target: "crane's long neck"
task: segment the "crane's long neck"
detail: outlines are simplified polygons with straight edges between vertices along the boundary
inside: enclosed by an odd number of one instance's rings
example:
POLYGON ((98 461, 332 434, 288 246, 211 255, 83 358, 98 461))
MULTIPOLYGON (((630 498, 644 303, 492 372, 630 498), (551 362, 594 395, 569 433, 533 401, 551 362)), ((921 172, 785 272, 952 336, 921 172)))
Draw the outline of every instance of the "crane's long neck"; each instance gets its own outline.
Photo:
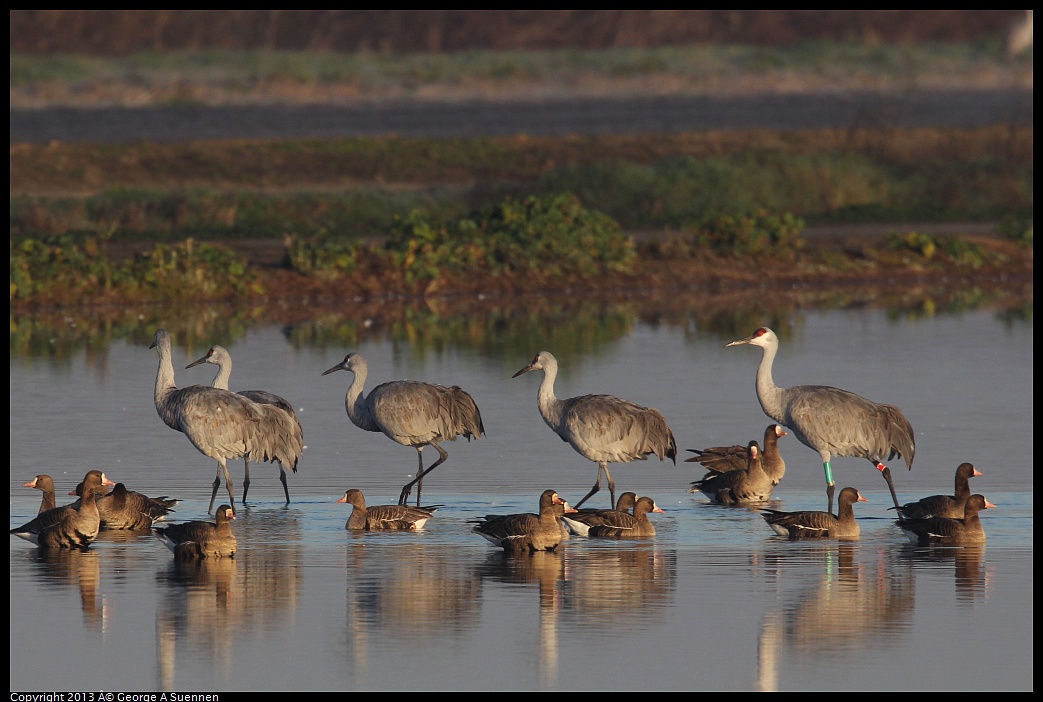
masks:
POLYGON ((177 390, 175 383, 174 370, 171 358, 171 349, 168 340, 157 345, 159 357, 154 396, 155 405, 158 413, 167 425, 177 429, 176 423, 172 423, 174 419, 172 414, 166 410, 166 402, 170 395, 177 390))
POLYGON ((369 431, 380 431, 379 427, 374 422, 366 402, 366 397, 362 394, 368 371, 364 365, 353 370, 353 380, 346 393, 345 400, 345 408, 350 420, 359 428, 369 431))
POLYGON ((767 346, 763 348, 762 358, 756 375, 756 390, 759 401, 765 414, 781 424, 785 424, 784 415, 784 389, 775 385, 772 375, 772 368, 774 359, 777 352, 777 346, 767 346))
POLYGON ((229 390, 230 377, 232 370, 232 359, 228 356, 224 356, 219 359, 217 363, 218 367, 218 371, 212 383, 212 387, 225 390, 229 390))
POLYGON ((554 385, 558 369, 555 363, 544 363, 544 377, 539 387, 537 399, 539 412, 544 420, 553 430, 558 431, 561 425, 564 406, 564 402, 556 397, 554 390, 554 385))

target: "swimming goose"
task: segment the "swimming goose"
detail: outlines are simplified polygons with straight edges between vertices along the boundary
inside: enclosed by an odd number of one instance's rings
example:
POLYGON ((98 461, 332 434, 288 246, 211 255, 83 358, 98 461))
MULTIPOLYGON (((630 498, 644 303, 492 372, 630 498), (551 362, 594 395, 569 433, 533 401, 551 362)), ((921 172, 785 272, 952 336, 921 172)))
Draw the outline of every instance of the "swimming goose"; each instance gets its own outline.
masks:
POLYGON ((357 489, 349 489, 336 503, 347 503, 353 506, 352 512, 345 525, 345 529, 370 531, 379 530, 421 530, 439 506, 412 507, 405 505, 377 505, 367 507, 362 492, 357 489))
POLYGON ((860 528, 854 516, 853 507, 854 502, 868 502, 854 487, 845 487, 840 493, 838 500, 838 516, 822 511, 801 511, 787 512, 769 509, 762 510, 764 519, 776 533, 794 540, 819 538, 856 539, 860 536, 860 528))
POLYGON ((914 518, 910 519, 900 518, 895 522, 906 534, 910 541, 922 546, 931 545, 949 545, 978 544, 986 542, 986 536, 979 518, 979 511, 996 507, 982 495, 974 494, 969 497, 964 508, 964 515, 961 519, 938 517, 918 519, 914 518))
POLYGON ((153 532, 174 554, 179 559, 233 557, 237 550, 237 540, 231 529, 231 520, 235 519, 235 513, 230 505, 224 504, 216 510, 216 523, 201 521, 192 521, 160 528, 154 527, 153 532))

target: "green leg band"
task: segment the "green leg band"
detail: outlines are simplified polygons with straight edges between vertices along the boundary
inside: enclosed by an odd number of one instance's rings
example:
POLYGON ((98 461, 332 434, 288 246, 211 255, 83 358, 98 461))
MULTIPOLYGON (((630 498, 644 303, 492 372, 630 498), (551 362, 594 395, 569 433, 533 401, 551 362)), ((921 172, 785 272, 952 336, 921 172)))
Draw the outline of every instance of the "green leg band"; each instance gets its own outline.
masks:
POLYGON ((828 485, 834 485, 834 480, 833 478, 830 464, 827 462, 823 464, 825 478, 828 485))

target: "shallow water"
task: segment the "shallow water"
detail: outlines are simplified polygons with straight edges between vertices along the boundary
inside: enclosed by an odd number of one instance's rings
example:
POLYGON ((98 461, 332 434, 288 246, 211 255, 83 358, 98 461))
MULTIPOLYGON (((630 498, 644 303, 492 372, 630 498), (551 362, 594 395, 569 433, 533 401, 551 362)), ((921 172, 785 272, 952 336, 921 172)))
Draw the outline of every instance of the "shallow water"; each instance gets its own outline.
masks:
MULTIPOLYGON (((597 469, 551 433, 535 411, 537 373, 510 379, 542 347, 555 352, 570 319, 543 319, 530 330, 495 329, 479 340, 422 345, 399 337, 366 339, 347 348, 316 332, 311 342, 289 329, 262 326, 236 338, 174 345, 177 384, 209 383, 213 366, 184 370, 213 341, 227 346, 236 361, 232 389, 263 387, 290 399, 299 410, 307 445, 285 506, 275 466, 252 465, 250 497, 234 524, 241 551, 230 561, 182 566, 151 536, 105 532, 87 553, 46 554, 11 536, 11 690, 419 690, 442 689, 635 690, 1032 689, 1032 323, 979 312, 912 319, 862 311, 808 313, 784 335, 774 374, 778 384, 831 383, 901 407, 918 433, 914 469, 891 463, 900 501, 951 490, 955 466, 970 460, 985 474, 971 484, 998 506, 982 515, 989 540, 985 549, 911 547, 893 525, 886 486, 866 460, 842 458, 833 463, 838 486, 855 485, 870 501, 856 506, 863 537, 855 543, 791 543, 774 535, 754 509, 717 507, 686 489, 700 474, 682 449, 759 440, 767 423, 752 388, 759 349, 722 347, 730 338, 692 326, 603 319, 611 327, 559 351, 558 396, 604 391, 661 409, 670 422, 683 455, 676 466, 654 460, 613 467, 618 489, 652 495, 663 509, 654 540, 623 542, 571 538, 555 553, 508 559, 471 531, 467 521, 489 513, 535 511, 539 492, 550 486, 574 503, 591 487, 597 469), (371 504, 394 502, 416 469, 415 451, 351 426, 343 408, 349 373, 319 374, 356 350, 370 361, 369 385, 408 377, 465 387, 480 406, 488 436, 478 441, 448 443, 449 460, 425 479, 422 502, 443 505, 422 533, 354 534, 343 529, 350 508, 335 502, 349 486, 361 488, 371 504), (525 337, 531 348, 521 353, 492 336, 525 337)), ((11 526, 34 516, 40 494, 20 485, 42 471, 54 475, 61 502, 87 469, 96 468, 146 494, 180 497, 175 521, 205 518, 216 465, 159 420, 151 400, 157 362, 149 334, 61 355, 20 356, 11 351, 11 526)), ((788 471, 769 506, 781 509, 826 509, 821 467, 812 451, 786 436, 779 443, 788 471)), ((237 502, 241 496, 242 463, 231 463, 237 502)), ((608 505, 607 489, 587 504, 608 505)))

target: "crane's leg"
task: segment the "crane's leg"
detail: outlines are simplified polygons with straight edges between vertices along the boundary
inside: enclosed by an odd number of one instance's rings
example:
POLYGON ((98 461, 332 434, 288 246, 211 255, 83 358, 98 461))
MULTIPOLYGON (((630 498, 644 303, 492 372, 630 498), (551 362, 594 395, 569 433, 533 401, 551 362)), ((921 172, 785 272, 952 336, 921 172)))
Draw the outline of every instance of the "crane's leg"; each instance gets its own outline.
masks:
POLYGON ((592 496, 600 490, 600 481, 602 472, 604 472, 609 486, 611 503, 610 509, 615 509, 614 490, 614 482, 608 470, 607 463, 600 462, 596 481, 592 489, 573 507, 577 509, 583 504, 592 496))
POLYGON ((218 465, 217 474, 213 483, 213 487, 212 496, 210 504, 208 508, 208 514, 213 513, 213 507, 220 484, 221 472, 220 465, 218 465))
POLYGON ((827 487, 828 512, 832 515, 832 508, 835 490, 835 485, 829 461, 825 459, 823 466, 827 487))
POLYGON ((233 483, 226 464, 222 466, 225 477, 226 485, 229 496, 231 506, 234 514, 235 510, 234 503, 233 483))
MULTIPOLYGON (((280 479, 284 488, 284 491, 286 499, 286 503, 289 504, 290 500, 288 492, 288 488, 286 474, 281 462, 279 463, 280 471, 280 479)), ((245 502, 245 496, 244 499, 245 502)))
POLYGON ((422 463, 422 447, 417 447, 419 465, 417 477, 412 481, 404 486, 400 495, 398 505, 405 505, 414 484, 418 484, 417 506, 420 506, 422 484, 422 480, 424 476, 446 460, 448 456, 447 452, 437 444, 431 443, 430 445, 434 447, 439 454, 439 458, 429 467, 425 470, 422 463))
POLYGON ((887 483, 889 489, 893 499, 894 504, 899 513, 901 513, 901 508, 899 504, 893 484, 889 468, 881 462, 875 462, 876 467, 881 473, 887 483))
POLYGON ((245 504, 247 499, 247 495, 250 484, 249 461, 244 459, 245 466, 244 489, 242 503, 245 504))

